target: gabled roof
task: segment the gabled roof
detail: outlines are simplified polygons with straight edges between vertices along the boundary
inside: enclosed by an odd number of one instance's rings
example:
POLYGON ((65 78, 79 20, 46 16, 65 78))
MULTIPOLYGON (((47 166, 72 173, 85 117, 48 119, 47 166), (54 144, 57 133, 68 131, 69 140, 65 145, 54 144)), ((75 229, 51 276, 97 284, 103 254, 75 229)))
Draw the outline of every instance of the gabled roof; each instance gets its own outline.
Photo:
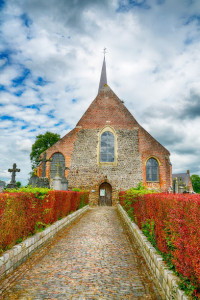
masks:
POLYGON ((107 125, 114 126, 115 128, 132 129, 139 125, 135 119, 123 103, 111 89, 108 85, 105 85, 100 91, 97 96, 91 104, 87 110, 77 124, 77 126, 81 126, 86 129, 87 128, 101 128, 107 125))
POLYGON ((187 186, 189 182, 190 176, 190 174, 186 173, 175 173, 177 174, 172 174, 172 179, 178 178, 179 183, 181 181, 187 186))

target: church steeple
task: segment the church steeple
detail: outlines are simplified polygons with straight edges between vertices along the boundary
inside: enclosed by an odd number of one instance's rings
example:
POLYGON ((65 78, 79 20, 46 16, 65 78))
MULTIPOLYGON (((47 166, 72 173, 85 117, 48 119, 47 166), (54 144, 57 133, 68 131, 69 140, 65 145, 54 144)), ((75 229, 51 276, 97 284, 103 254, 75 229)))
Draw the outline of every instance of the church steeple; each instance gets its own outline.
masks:
POLYGON ((102 88, 103 88, 106 83, 107 85, 107 81, 106 68, 105 55, 106 51, 105 53, 106 47, 104 50, 104 58, 102 68, 100 80, 98 94, 102 88))

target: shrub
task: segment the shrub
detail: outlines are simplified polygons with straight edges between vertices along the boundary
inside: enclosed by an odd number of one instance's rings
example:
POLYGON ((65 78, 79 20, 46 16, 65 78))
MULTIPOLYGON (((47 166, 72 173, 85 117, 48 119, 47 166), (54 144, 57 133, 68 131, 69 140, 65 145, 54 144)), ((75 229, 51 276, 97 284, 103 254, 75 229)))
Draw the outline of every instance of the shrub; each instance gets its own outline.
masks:
POLYGON ((29 235, 33 234, 38 230, 44 229, 49 224, 51 224, 57 220, 62 218, 67 215, 72 211, 74 211, 87 204, 88 205, 89 193, 85 191, 80 192, 66 191, 57 191, 41 188, 33 188, 30 187, 26 188, 22 188, 18 190, 7 190, 3 193, 0 194, 0 252, 13 246, 17 242, 21 241, 29 235))
POLYGON ((185 287, 186 294, 193 295, 193 299, 200 299, 200 224, 200 195, 182 194, 155 193, 153 194, 136 194, 131 195, 129 190, 128 192, 120 192, 119 199, 121 204, 129 214, 133 221, 135 221, 148 238, 164 257, 168 264, 182 279, 181 287, 185 287))

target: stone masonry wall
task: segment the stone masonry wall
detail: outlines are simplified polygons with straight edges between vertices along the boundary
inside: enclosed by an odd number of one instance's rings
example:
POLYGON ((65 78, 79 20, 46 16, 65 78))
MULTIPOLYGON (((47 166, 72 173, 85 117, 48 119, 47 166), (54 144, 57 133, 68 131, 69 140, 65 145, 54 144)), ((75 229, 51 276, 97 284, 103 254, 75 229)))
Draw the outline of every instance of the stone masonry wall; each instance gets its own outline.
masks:
POLYGON ((97 158, 97 150, 99 133, 100 129, 82 129, 77 133, 77 138, 74 144, 74 149, 72 154, 69 175, 68 179, 69 183, 69 189, 76 187, 92 190, 90 198, 90 204, 97 205, 99 196, 99 187, 101 183, 106 182, 110 183, 112 187, 113 200, 113 204, 116 204, 117 194, 119 190, 126 190, 131 187, 135 186, 142 180, 141 159, 139 154, 138 135, 138 130, 128 130, 126 129, 116 130, 117 138, 117 165, 103 166, 99 166, 97 158))

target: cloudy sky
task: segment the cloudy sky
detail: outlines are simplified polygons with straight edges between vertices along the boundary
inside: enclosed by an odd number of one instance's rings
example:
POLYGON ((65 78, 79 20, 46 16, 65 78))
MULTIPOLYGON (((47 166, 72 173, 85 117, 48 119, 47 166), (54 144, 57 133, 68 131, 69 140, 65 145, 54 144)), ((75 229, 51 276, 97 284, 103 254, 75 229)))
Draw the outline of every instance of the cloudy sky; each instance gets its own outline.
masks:
POLYGON ((49 131, 64 135, 73 128, 97 94, 98 87, 103 58, 102 48, 107 47, 106 57, 108 84, 131 112, 139 123, 154 137, 170 151, 173 168, 173 173, 184 172, 189 168, 191 173, 200 175, 200 0, 194 0, 7 0, 0 0, 0 179, 9 181, 10 175, 7 171, 15 161, 21 170, 16 179, 26 183, 31 166, 29 157, 32 145, 37 135, 49 131))

